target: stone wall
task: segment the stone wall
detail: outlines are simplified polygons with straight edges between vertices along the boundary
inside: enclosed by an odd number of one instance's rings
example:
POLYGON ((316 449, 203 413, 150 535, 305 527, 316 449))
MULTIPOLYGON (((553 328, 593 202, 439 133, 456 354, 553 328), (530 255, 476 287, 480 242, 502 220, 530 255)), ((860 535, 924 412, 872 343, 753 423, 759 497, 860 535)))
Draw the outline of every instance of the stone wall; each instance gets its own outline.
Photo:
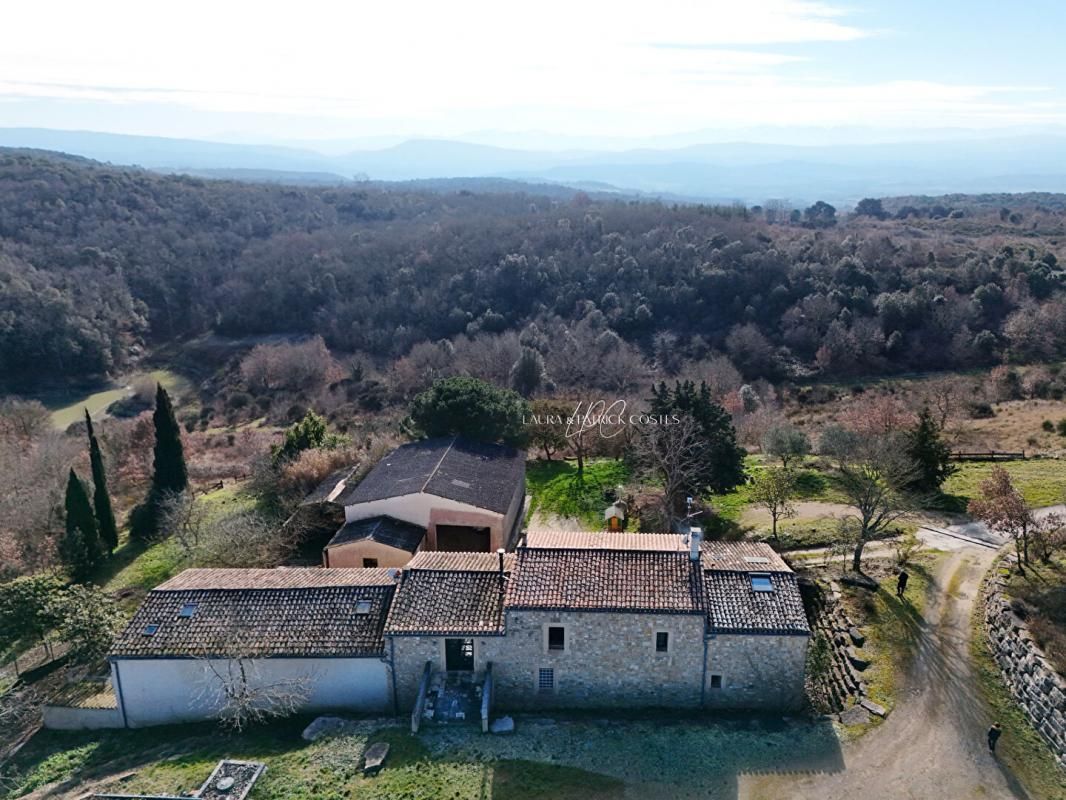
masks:
POLYGON ((868 702, 868 688, 862 674, 870 665, 870 657, 861 649, 866 641, 865 636, 848 615, 841 598, 840 586, 834 581, 830 581, 828 587, 822 586, 813 599, 812 626, 816 635, 821 636, 826 642, 828 663, 823 674, 808 676, 812 698, 826 706, 824 710, 834 713, 839 713, 850 707, 868 702))
POLYGON ((1066 678, 1056 673, 1037 644, 1024 622, 1015 615, 1004 592, 1004 582, 1000 572, 1004 567, 1012 567, 1013 555, 996 562, 983 586, 985 606, 984 620, 990 648, 1011 693, 1035 728, 1048 743, 1062 766, 1066 768, 1066 678))
POLYGON ((506 636, 498 642, 504 650, 492 659, 497 702, 502 707, 525 708, 629 706, 634 707, 699 707, 702 681, 705 625, 703 614, 673 614, 508 610, 506 636), (547 648, 547 627, 564 627, 565 649, 557 652, 547 648), (545 691, 538 683, 541 669, 552 669, 554 688, 545 691), (656 652, 656 632, 667 633, 667 652, 656 652))
POLYGON ((712 636, 708 642, 708 657, 706 677, 705 706, 713 708, 750 709, 760 708, 797 709, 805 703, 805 673, 807 649, 809 638, 805 635, 731 635, 712 636))
MULTIPOLYGON (((722 635, 705 640, 703 615, 570 612, 508 610, 505 636, 474 637, 474 670, 480 673, 492 662, 497 710, 573 707, 601 708, 610 706, 699 708, 702 702, 713 708, 797 708, 803 703, 807 636, 722 635), (561 625, 565 630, 565 649, 559 652, 548 649, 546 628, 561 625), (657 632, 668 633, 668 651, 656 651, 657 632), (541 669, 551 669, 552 688, 541 687, 541 669), (712 673, 722 678, 712 685, 712 673)), ((412 708, 426 660, 438 671, 444 669, 444 637, 400 636, 390 638, 400 711, 412 708)))

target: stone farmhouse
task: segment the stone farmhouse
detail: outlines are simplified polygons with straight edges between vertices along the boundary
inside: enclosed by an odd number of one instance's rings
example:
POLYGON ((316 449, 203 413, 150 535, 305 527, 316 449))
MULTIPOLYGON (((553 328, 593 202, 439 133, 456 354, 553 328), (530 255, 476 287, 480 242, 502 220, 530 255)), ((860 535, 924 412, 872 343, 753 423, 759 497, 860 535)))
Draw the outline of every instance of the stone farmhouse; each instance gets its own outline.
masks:
POLYGON ((217 686, 238 672, 249 687, 299 686, 306 710, 350 710, 431 715, 434 702, 441 710, 451 686, 470 689, 485 710, 592 707, 755 708, 792 709, 802 704, 806 651, 810 633, 794 572, 765 544, 705 542, 695 530, 691 535, 663 534, 530 532, 512 553, 418 551, 403 568, 280 568, 272 570, 189 569, 152 591, 110 653, 112 683, 124 724, 131 727, 212 717, 227 700, 217 686))
POLYGON ((525 506, 525 453, 513 448, 451 437, 418 441, 401 446, 384 458, 356 485, 349 489, 345 480, 334 481, 325 499, 344 508, 344 523, 324 549, 323 564, 329 567, 402 567, 419 551, 493 552, 501 548, 513 548, 519 532, 525 506))

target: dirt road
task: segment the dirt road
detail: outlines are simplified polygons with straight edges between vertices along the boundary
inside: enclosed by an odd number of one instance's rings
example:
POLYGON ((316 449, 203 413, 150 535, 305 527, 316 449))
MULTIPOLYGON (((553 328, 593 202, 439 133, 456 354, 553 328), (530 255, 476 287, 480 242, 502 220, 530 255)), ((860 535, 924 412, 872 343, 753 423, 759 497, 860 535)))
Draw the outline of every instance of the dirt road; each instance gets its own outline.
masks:
POLYGON ((853 800, 857 797, 925 800, 929 798, 1025 798, 1029 796, 987 751, 984 734, 991 721, 983 708, 972 681, 968 650, 971 614, 981 579, 996 554, 987 548, 967 547, 948 553, 934 579, 933 595, 927 605, 925 627, 903 697, 884 724, 843 749, 844 770, 800 778, 768 777, 741 780, 739 797, 754 800, 774 798, 818 798, 826 800, 853 800))

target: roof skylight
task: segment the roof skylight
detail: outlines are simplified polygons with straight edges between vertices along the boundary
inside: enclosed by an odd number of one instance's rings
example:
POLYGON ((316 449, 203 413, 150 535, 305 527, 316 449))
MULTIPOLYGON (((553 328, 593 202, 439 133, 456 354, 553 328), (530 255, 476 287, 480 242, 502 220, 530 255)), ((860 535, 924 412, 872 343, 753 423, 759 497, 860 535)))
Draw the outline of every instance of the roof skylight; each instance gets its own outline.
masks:
POLYGON ((769 574, 761 573, 754 573, 750 575, 752 589, 757 592, 773 592, 774 588, 769 574))

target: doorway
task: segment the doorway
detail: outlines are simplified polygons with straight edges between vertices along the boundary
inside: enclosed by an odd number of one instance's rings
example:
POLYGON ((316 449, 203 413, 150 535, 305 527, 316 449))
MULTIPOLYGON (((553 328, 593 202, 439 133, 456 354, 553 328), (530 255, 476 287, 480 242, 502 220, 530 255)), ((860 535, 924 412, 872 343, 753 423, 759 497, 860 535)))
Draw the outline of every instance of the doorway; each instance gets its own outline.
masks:
POLYGON ((491 542, 490 529, 486 527, 480 527, 456 525, 438 525, 436 529, 437 543, 437 551, 464 552, 489 552, 491 542))
POLYGON ((447 672, 474 671, 474 640, 467 638, 446 638, 445 643, 445 668, 447 672))

